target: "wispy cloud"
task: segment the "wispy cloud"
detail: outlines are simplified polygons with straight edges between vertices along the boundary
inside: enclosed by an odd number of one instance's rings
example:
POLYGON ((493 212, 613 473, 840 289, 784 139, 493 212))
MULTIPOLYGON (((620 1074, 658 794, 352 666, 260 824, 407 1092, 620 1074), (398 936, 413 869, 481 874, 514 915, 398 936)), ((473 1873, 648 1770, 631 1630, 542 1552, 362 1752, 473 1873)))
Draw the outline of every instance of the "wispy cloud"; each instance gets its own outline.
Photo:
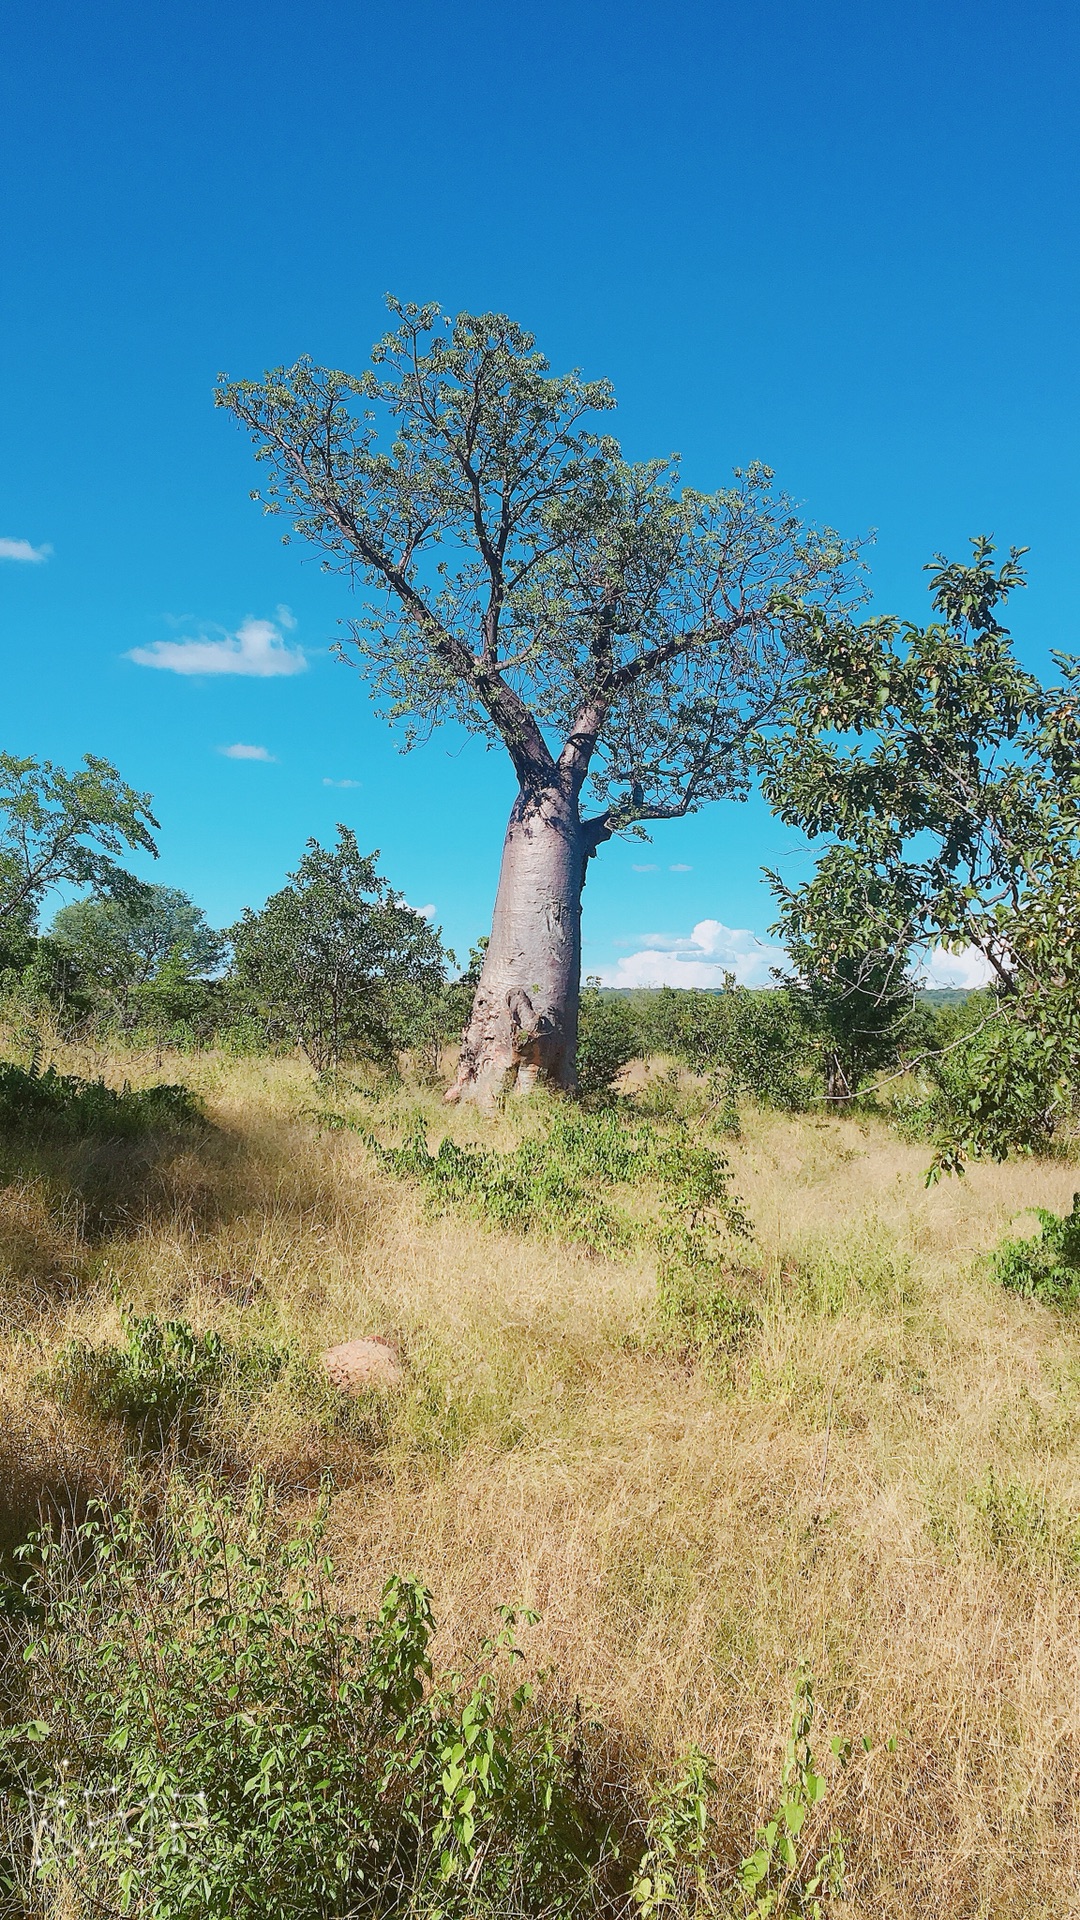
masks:
POLYGON ((361 784, 358 780, 349 778, 337 779, 324 777, 322 783, 326 787, 342 789, 352 789, 359 788, 361 784))
POLYGON ((764 987, 772 984, 772 969, 785 963, 787 956, 782 948, 767 943, 749 929, 732 929, 717 920, 704 920, 695 925, 689 938, 657 933, 641 936, 639 950, 620 959, 615 966, 600 970, 604 985, 621 987, 646 986, 721 987, 725 973, 732 972, 741 984, 764 987))
POLYGON ((248 761, 273 762, 277 758, 264 746, 237 742, 223 747, 218 750, 226 757, 237 760, 248 761))
POLYGON ((52 554, 52 547, 47 543, 37 548, 25 539, 0 537, 0 559, 31 564, 41 564, 52 554))
POLYGON ((691 865, 684 863, 675 863, 670 866, 669 870, 673 873, 685 873, 693 870, 691 865))
POLYGON ((160 641, 130 651, 126 656, 138 665, 186 675, 240 675, 254 677, 290 676, 306 671, 308 663, 304 650, 286 644, 280 627, 290 628, 296 624, 287 608, 278 608, 278 622, 247 617, 235 634, 223 633, 220 638, 201 637, 182 641, 160 641))
POLYGON ((639 873, 650 873, 658 871, 658 866, 654 863, 648 863, 644 864, 633 864, 632 871, 639 873))

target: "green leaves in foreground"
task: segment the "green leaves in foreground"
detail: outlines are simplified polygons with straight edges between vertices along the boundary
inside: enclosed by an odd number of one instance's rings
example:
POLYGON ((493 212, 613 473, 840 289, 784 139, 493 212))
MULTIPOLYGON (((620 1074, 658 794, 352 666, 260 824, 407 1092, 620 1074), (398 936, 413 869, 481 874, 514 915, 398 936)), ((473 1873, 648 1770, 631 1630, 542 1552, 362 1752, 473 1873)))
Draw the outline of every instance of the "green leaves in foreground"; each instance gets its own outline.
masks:
MULTIPOLYGON (((758 1832, 756 1849, 742 1861, 736 1881, 745 1902, 745 1914, 763 1917, 790 1910, 820 1920, 825 1910, 822 1896, 839 1895, 843 1892, 844 1848, 840 1835, 833 1831, 821 1851, 807 1844, 806 1823, 826 1794, 827 1782, 817 1770, 809 1741, 815 1710, 812 1678, 804 1666, 797 1679, 790 1737, 785 1748, 779 1805, 773 1817, 758 1832)), ((850 1755, 850 1743, 836 1739, 831 1742, 833 1754, 845 1766, 850 1755)))
POLYGON ((413 1580, 389 1579, 376 1618, 364 1626, 332 1605, 321 1541, 325 1501, 310 1526, 285 1535, 257 1486, 244 1503, 174 1484, 156 1509, 99 1510, 71 1539, 40 1538, 31 1548, 25 1719, 0 1745, 6 1847, 21 1911, 129 1914, 147 1920, 223 1920, 248 1911, 264 1920, 370 1915, 569 1914, 579 1908, 591 1880, 590 1821, 579 1790, 576 1724, 542 1714, 530 1685, 503 1686, 499 1669, 518 1661, 512 1612, 504 1610, 497 1635, 480 1646, 469 1675, 434 1673, 430 1651, 434 1622, 429 1594, 413 1580))

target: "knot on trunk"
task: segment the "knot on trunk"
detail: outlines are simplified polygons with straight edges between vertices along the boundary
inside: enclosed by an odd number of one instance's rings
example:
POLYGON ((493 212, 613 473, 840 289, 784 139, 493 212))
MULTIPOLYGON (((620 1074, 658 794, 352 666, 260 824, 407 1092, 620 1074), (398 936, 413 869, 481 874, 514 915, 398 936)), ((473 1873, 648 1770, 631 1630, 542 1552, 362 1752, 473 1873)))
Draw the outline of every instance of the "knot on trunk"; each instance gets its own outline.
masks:
POLYGON ((566 1037, 556 1011, 538 1010, 528 990, 518 987, 496 992, 482 987, 477 992, 470 1018, 463 1035, 458 1074, 446 1097, 451 1101, 458 1099, 466 1086, 473 1084, 481 1088, 481 1104, 486 1104, 511 1085, 521 1092, 529 1091, 541 1078, 559 1084, 566 1084, 566 1037))

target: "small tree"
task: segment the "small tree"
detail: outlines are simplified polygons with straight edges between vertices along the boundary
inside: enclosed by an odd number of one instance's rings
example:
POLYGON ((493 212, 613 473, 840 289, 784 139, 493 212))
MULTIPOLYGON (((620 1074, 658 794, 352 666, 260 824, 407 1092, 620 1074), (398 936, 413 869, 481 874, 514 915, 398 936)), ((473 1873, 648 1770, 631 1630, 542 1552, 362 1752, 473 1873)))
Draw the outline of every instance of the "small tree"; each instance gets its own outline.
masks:
POLYGON ((263 1019, 268 1033, 299 1045, 320 1072, 350 1056, 388 1057, 415 1016, 416 995, 439 993, 444 975, 444 955, 439 936, 377 872, 378 854, 360 855, 354 832, 339 824, 337 846, 327 850, 312 839, 296 872, 258 913, 248 909, 231 933, 235 987, 241 998, 263 1019))
POLYGON ((407 719, 409 741, 449 717, 506 749, 518 784, 504 845, 492 930, 449 1098, 488 1102, 505 1083, 526 1092, 538 1079, 573 1087, 580 967, 580 902, 588 861, 611 835, 687 814, 715 797, 743 795, 749 780, 749 737, 779 711, 801 655, 806 606, 813 604, 827 623, 849 592, 849 552, 832 533, 807 530, 758 465, 713 495, 682 488, 675 461, 625 462, 615 441, 591 425, 615 404, 608 384, 552 374, 531 336, 501 314, 444 316, 437 307, 390 303, 398 325, 375 347, 370 368, 357 377, 299 361, 256 382, 221 383, 217 397, 250 431, 269 478, 258 499, 324 553, 324 565, 364 584, 373 598, 345 644, 368 671, 391 716, 407 719))
POLYGON ((622 1072, 641 1051, 641 1036, 634 1008, 627 999, 616 993, 604 993, 598 976, 588 976, 581 1000, 576 1069, 578 1089, 582 1095, 604 1096, 612 1092, 622 1072))
POLYGON ((796 971, 783 977, 820 1063, 826 1101, 840 1106, 854 1097, 867 1076, 897 1062, 907 1032, 914 1000, 914 987, 905 970, 888 954, 839 955, 825 966, 814 947, 806 943, 791 949, 796 971))
POLYGON ((1039 1145, 1075 1082, 1080 1032, 1080 668, 1059 654, 1065 684, 1048 690, 1018 663, 997 611, 1024 580, 1019 549, 997 566, 991 541, 978 538, 969 565, 934 558, 931 587, 937 620, 925 628, 885 618, 854 625, 820 622, 787 729, 759 746, 767 798, 784 820, 827 842, 813 878, 794 890, 769 876, 782 905, 778 929, 794 953, 809 953, 822 976, 833 980, 871 956, 898 991, 911 953, 938 945, 980 953, 998 989, 984 1022, 1020 1023, 1025 1033, 995 1049, 1010 1071, 990 1074, 979 1098, 955 1116, 953 1146, 941 1140, 940 1165, 959 1166, 965 1152, 1005 1153, 1010 1144, 1039 1145), (1006 1091, 1018 1075, 1033 1096, 1014 1102, 1006 1091))
POLYGON ((140 997, 166 975, 170 993, 183 983, 203 979, 219 965, 224 955, 224 940, 208 926, 203 911, 180 889, 148 885, 136 899, 86 898, 61 907, 52 924, 52 940, 69 953, 84 984, 124 1019, 137 1012, 140 997))
POLYGON ((81 768, 71 775, 49 762, 0 753, 0 939, 33 930, 42 899, 54 886, 68 884, 130 900, 140 898, 143 886, 117 864, 117 855, 138 848, 157 857, 151 830, 158 825, 150 811, 150 797, 127 786, 109 761, 87 754, 81 768))

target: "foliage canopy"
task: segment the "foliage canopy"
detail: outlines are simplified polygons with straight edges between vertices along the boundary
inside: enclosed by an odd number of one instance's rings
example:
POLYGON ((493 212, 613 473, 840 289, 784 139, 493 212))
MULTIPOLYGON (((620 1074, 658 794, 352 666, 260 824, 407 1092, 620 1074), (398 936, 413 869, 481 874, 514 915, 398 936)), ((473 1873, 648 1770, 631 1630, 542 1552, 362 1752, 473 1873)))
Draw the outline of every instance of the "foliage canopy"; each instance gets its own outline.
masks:
POLYGON ((339 825, 337 845, 329 850, 310 839, 305 855, 286 886, 270 897, 261 911, 247 910, 232 931, 236 994, 262 1018, 268 1035, 299 1044, 320 1071, 352 1054, 387 1058, 397 1043, 417 995, 437 993, 443 979, 444 954, 438 934, 377 871, 377 854, 361 855, 353 831, 339 825))
POLYGON ((77 772, 69 774, 49 761, 0 754, 0 935, 34 927, 41 900, 57 884, 87 886, 123 899, 137 899, 142 887, 116 861, 125 850, 157 853, 151 830, 158 825, 150 810, 150 796, 128 787, 108 760, 88 754, 77 772))
POLYGON ((407 718, 410 739, 449 717, 507 747, 523 787, 566 778, 577 792, 588 775, 604 832, 686 812, 713 797, 745 790, 749 733, 775 713, 801 649, 805 605, 812 603, 826 619, 850 599, 852 551, 831 532, 805 529, 761 465, 736 475, 733 487, 709 494, 682 487, 676 460, 629 463, 600 425, 615 403, 608 383, 553 373, 530 335, 502 314, 445 316, 438 307, 388 302, 397 325, 376 345, 368 371, 356 376, 299 361, 256 382, 221 380, 217 400, 249 428, 268 477, 256 499, 324 553, 324 566, 349 574, 372 592, 368 610, 344 643, 369 670, 391 716, 407 718))

